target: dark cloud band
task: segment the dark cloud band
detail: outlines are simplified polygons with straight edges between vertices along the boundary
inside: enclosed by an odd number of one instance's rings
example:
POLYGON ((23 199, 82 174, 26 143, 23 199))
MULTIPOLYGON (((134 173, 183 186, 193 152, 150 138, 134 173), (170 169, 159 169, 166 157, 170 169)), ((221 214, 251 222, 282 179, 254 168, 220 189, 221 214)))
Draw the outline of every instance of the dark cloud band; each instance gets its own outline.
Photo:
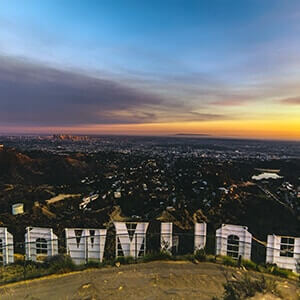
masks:
POLYGON ((0 56, 0 125, 37 126, 77 126, 107 124, 133 124, 159 122, 190 121, 206 121, 227 119, 224 115, 204 113, 195 112, 183 99, 179 102, 173 104, 163 96, 119 83, 115 80, 97 78, 76 72, 55 69, 39 64, 17 59, 0 56))
POLYGON ((162 104, 162 100, 156 96, 122 85, 110 80, 95 78, 80 74, 68 71, 58 70, 44 66, 4 58, 0 58, 0 89, 1 93, 0 110, 0 121, 17 124, 58 125, 68 125, 101 123, 105 124, 112 123, 134 123, 153 118, 152 114, 135 115, 118 114, 118 112, 126 110, 133 111, 138 111, 146 106, 162 104))
POLYGON ((300 105, 300 97, 292 97, 294 98, 289 98, 283 99, 282 98, 281 103, 289 105, 300 105))

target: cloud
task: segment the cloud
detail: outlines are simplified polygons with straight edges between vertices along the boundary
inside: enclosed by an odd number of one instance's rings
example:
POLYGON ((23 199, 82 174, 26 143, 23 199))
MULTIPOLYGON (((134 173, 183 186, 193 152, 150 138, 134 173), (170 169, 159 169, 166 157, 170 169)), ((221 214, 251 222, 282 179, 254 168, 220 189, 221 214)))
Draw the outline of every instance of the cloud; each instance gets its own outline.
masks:
POLYGON ((228 119, 221 114, 211 113, 206 111, 200 112, 196 111, 197 108, 183 101, 171 101, 165 93, 161 95, 156 92, 134 87, 116 79, 101 78, 68 70, 61 70, 23 60, 8 57, 0 56, 0 86, 1 96, 0 107, 0 125, 5 126, 75 126, 109 124, 135 124, 159 122, 198 121, 206 121, 228 119))
POLYGON ((1 93, 0 110, 0 123, 48 125, 106 124, 113 123, 135 123, 143 121, 152 120, 156 117, 150 113, 140 113, 134 114, 134 111, 138 112, 148 107, 160 105, 163 101, 162 97, 141 91, 118 83, 112 80, 95 78, 69 71, 55 69, 44 66, 9 58, 0 57, 0 89, 1 93), (131 111, 130 115, 123 113, 127 111, 131 111))
POLYGON ((221 106, 242 106, 247 104, 248 103, 244 100, 240 99, 223 99, 225 100, 220 100, 209 103, 212 105, 221 106))
POLYGON ((293 105, 300 105, 300 97, 292 97, 290 98, 283 99, 280 101, 282 104, 293 105))

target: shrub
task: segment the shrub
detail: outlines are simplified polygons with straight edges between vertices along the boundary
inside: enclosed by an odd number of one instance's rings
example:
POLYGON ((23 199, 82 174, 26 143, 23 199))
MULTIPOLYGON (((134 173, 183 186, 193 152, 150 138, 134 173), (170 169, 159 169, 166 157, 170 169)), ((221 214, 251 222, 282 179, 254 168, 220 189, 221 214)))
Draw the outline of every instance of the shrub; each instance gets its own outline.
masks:
POLYGON ((204 249, 200 249, 196 251, 194 256, 195 258, 196 259, 200 261, 205 261, 206 259, 206 253, 204 249))
POLYGON ((89 260, 85 265, 86 268, 99 268, 105 265, 103 264, 105 263, 102 263, 98 261, 93 260, 89 260))
POLYGON ((143 262, 148 262, 158 260, 170 260, 172 257, 170 253, 163 251, 159 252, 146 254, 143 258, 143 262))
POLYGON ((217 262, 216 257, 215 255, 208 255, 207 254, 206 259, 208 262, 216 263, 217 262))
POLYGON ((254 270, 259 271, 257 264, 250 260, 242 260, 242 266, 243 266, 248 270, 254 270))
POLYGON ((239 279, 233 280, 229 280, 226 278, 227 281, 224 285, 225 292, 223 298, 225 300, 240 300, 247 299, 250 297, 254 297, 256 293, 265 293, 269 292, 278 295, 276 287, 276 282, 273 280, 268 280, 263 276, 259 279, 251 279, 249 276, 245 275, 239 279))
POLYGON ((277 267, 273 267, 275 268, 272 268, 270 273, 274 275, 279 276, 284 278, 288 278, 293 275, 292 271, 286 270, 287 269, 282 269, 277 267))
POLYGON ((51 256, 46 258, 43 264, 45 267, 49 269, 49 273, 63 273, 70 272, 76 270, 76 266, 72 260, 70 256, 66 255, 58 254, 59 255, 51 256))
POLYGON ((184 260, 185 260, 193 262, 195 261, 195 255, 191 254, 186 254, 181 257, 178 257, 177 260, 181 260, 179 259, 184 260))
POLYGON ((238 262, 231 257, 227 256, 222 256, 221 259, 222 259, 222 263, 225 265, 230 266, 234 266, 234 267, 238 266, 238 262))
POLYGON ((280 268, 275 264, 267 264, 265 265, 264 266, 264 272, 266 272, 272 274, 276 276, 279 276, 285 278, 294 278, 294 280, 297 276, 293 271, 285 269, 280 268))
POLYGON ((114 263, 119 262, 121 264, 130 264, 135 263, 135 259, 131 256, 119 256, 121 257, 117 257, 114 261, 114 263))

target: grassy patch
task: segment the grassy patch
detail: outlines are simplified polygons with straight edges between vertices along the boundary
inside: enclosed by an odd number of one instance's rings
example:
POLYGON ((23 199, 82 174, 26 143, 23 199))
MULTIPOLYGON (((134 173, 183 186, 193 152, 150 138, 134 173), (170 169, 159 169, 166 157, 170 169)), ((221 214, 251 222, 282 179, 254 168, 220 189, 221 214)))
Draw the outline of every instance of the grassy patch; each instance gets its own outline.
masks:
POLYGON ((295 278, 296 274, 289 270, 284 269, 280 268, 275 265, 267 265, 266 268, 266 272, 270 273, 271 274, 285 278, 295 278))
POLYGON ((0 281, 2 284, 7 283, 19 281, 29 279, 37 278, 51 274, 66 273, 73 271, 77 269, 77 267, 69 256, 65 255, 56 255, 46 259, 44 262, 22 261, 17 261, 14 263, 4 267, 1 267, 0 281))
POLYGON ((131 264, 136 262, 136 260, 131 256, 124 257, 120 256, 121 257, 117 257, 113 262, 113 264, 117 263, 118 262, 123 265, 127 264, 131 264))
POLYGON ((236 267, 238 266, 238 261, 232 258, 233 257, 226 256, 222 256, 220 257, 219 258, 221 263, 227 266, 231 266, 236 267))
POLYGON ((150 253, 145 255, 142 259, 143 262, 147 262, 159 260, 171 260, 172 258, 172 256, 167 252, 161 251, 163 252, 150 253))
POLYGON ((66 255, 56 255, 54 256, 48 257, 43 263, 43 267, 47 269, 49 269, 48 270, 50 274, 57 273, 65 273, 73 271, 75 271, 77 267, 76 266, 72 260, 70 256, 66 255))
POLYGON ((90 260, 83 266, 88 269, 89 268, 99 268, 104 267, 104 266, 109 264, 110 265, 113 263, 109 262, 101 262, 93 260, 90 260))
POLYGON ((291 271, 279 268, 275 265, 258 265, 251 261, 247 260, 241 260, 240 262, 228 256, 220 256, 208 255, 203 251, 200 250, 193 254, 190 254, 175 256, 167 252, 161 252, 149 253, 137 260, 130 256, 128 257, 120 257, 110 260, 104 260, 102 263, 98 261, 89 261, 88 263, 80 265, 75 265, 72 260, 68 255, 57 255, 52 257, 46 258, 44 262, 37 262, 18 260, 14 263, 4 267, 0 267, 0 284, 4 284, 29 279, 36 278, 52 274, 58 274, 72 272, 70 271, 82 270, 90 268, 99 268, 110 265, 110 266, 114 266, 118 263, 121 265, 131 264, 139 262, 145 262, 169 260, 176 261, 188 261, 195 262, 204 261, 221 264, 233 267, 243 267, 248 270, 252 270, 263 273, 267 273, 285 278, 295 279, 299 279, 300 277, 291 271))
POLYGON ((201 262, 206 261, 206 253, 204 249, 200 249, 196 251, 194 255, 194 258, 201 262))
POLYGON ((242 261, 241 265, 247 269, 247 270, 251 270, 260 271, 258 268, 258 265, 252 261, 248 260, 246 260, 242 259, 242 261))

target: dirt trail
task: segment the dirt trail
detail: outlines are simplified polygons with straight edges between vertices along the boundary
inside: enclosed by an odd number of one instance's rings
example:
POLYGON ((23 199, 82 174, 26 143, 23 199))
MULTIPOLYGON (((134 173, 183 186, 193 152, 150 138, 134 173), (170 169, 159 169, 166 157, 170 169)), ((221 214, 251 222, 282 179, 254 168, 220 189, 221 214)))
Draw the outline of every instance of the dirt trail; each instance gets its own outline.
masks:
MULTIPOLYGON (((92 269, 76 273, 61 275, 55 275, 44 278, 18 283, 10 284, 0 288, 0 300, 15 300, 19 299, 34 300, 46 299, 51 300, 66 299, 70 300, 95 299, 107 299, 111 300, 122 299, 126 300, 137 299, 145 299, 149 300, 160 299, 196 299, 211 300, 213 296, 221 296, 223 292, 224 274, 219 265, 208 263, 193 264, 188 262, 152 262, 150 263, 122 266, 120 268, 114 267, 99 269, 92 269)), ((296 283, 281 279, 276 278, 280 292, 286 300, 298 299, 296 283)), ((234 273, 238 275, 239 270, 231 268, 226 268, 230 273, 234 273)), ((278 299, 276 298, 263 298, 266 296, 262 296, 256 299, 278 299)))

